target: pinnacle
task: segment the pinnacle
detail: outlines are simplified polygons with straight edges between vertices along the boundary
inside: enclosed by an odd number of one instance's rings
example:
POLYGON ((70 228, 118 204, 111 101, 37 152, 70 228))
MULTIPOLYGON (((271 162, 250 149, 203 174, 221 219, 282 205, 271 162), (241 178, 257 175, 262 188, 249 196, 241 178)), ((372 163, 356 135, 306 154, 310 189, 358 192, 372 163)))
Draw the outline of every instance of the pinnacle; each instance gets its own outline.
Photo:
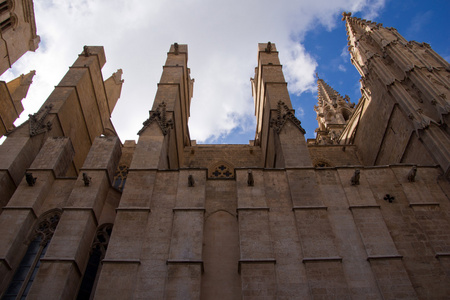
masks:
POLYGON ((377 29, 383 25, 382 23, 378 23, 368 20, 356 17, 352 17, 352 16, 351 12, 343 12, 342 15, 342 21, 346 21, 346 23, 348 39, 354 38, 357 40, 360 38, 358 37, 362 35, 366 32, 373 29, 377 29))
POLYGON ((318 79, 317 83, 318 85, 318 100, 319 102, 323 101, 332 102, 332 99, 339 98, 343 98, 339 93, 330 86, 322 79, 318 79))

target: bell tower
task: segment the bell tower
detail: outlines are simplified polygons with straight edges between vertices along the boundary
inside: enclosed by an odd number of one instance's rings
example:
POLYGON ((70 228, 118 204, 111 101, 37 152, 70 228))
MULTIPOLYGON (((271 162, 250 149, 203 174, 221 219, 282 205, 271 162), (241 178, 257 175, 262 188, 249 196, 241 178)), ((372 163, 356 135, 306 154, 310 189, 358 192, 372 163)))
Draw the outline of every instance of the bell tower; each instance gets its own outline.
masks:
POLYGON ((450 84, 449 77, 450 65, 432 49, 429 44, 408 41, 398 33, 396 29, 385 27, 381 24, 358 18, 352 17, 350 13, 343 13, 343 19, 346 23, 349 50, 351 55, 351 60, 361 75, 361 86, 363 97, 359 105, 361 109, 359 121, 354 133, 354 142, 358 147, 363 163, 370 165, 379 165, 400 163, 439 164, 448 177, 450 170, 450 136, 448 128, 450 107, 450 84))

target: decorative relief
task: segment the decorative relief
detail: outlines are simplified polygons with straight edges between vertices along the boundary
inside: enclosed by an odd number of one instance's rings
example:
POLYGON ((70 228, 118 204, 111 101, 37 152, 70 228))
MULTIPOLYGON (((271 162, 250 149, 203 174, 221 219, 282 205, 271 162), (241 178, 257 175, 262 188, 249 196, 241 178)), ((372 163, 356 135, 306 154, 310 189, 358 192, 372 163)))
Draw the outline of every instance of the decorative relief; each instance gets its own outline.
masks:
POLYGON ((44 124, 44 121, 47 116, 50 112, 53 106, 54 105, 50 104, 48 105, 47 105, 36 113, 32 115, 30 113, 29 118, 29 132, 31 137, 35 136, 40 134, 51 130, 52 129, 52 125, 51 120, 44 124))
POLYGON ((222 162, 216 163, 213 167, 209 168, 208 175, 209 178, 218 179, 235 179, 235 174, 233 166, 232 168, 228 163, 222 162))
POLYGON ((279 101, 278 103, 277 110, 277 115, 276 119, 272 119, 270 122, 270 126, 275 128, 278 134, 279 132, 280 134, 281 130, 287 121, 289 120, 304 134, 307 132, 302 128, 301 123, 295 116, 293 112, 295 110, 291 110, 283 101, 279 101))
POLYGON ((158 105, 157 109, 154 111, 149 111, 149 118, 144 122, 143 123, 143 127, 138 133, 139 136, 147 127, 149 127, 152 122, 156 121, 160 127, 164 135, 168 134, 169 129, 173 129, 173 121, 171 120, 167 120, 166 111, 166 105, 163 101, 162 103, 158 105))

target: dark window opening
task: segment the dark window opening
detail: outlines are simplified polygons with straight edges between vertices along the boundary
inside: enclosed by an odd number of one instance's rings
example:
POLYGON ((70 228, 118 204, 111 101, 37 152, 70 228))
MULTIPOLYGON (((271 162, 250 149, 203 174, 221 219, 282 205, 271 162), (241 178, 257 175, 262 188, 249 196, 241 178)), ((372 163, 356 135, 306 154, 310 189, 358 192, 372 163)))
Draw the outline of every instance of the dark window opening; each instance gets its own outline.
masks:
POLYGON ((112 231, 113 224, 103 224, 97 231, 96 236, 91 249, 90 256, 88 262, 81 284, 77 297, 77 300, 88 300, 92 298, 92 291, 94 290, 97 283, 101 268, 101 260, 105 257, 107 248, 112 231))
POLYGON ((40 261, 44 256, 57 225, 60 219, 61 212, 58 210, 50 213, 39 223, 34 231, 34 237, 27 250, 7 290, 2 299, 6 300, 13 299, 26 299, 40 266, 40 261))
POLYGON ((1 32, 3 32, 12 27, 12 22, 11 18, 9 18, 5 20, 0 23, 0 28, 1 32))
POLYGON ((0 3, 0 15, 4 13, 9 11, 10 9, 8 1, 4 1, 0 3))

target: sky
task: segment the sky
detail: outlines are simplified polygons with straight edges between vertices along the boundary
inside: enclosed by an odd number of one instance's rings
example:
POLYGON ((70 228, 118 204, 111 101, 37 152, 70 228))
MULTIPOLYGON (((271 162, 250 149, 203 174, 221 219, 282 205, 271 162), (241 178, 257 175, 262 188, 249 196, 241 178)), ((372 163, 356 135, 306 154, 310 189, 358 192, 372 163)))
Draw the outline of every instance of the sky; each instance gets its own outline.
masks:
POLYGON ((127 0, 40 0, 34 2, 37 30, 42 42, 36 52, 28 52, 1 76, 0 80, 8 81, 31 70, 37 70, 27 97, 23 102, 25 110, 15 123, 16 127, 24 122, 29 114, 36 112, 73 63, 85 45, 101 45, 105 47, 107 63, 102 70, 104 81, 119 68, 123 69, 124 83, 121 96, 112 115, 112 121, 122 141, 138 139, 137 133, 149 115, 168 50, 172 43, 188 44, 188 66, 195 81, 189 124, 191 138, 199 143, 213 143, 246 144, 254 138, 256 122, 250 82, 257 62, 257 43, 270 41, 276 44, 296 115, 306 130, 306 138, 313 138, 317 123, 313 107, 317 101, 316 73, 342 95, 348 95, 356 104, 360 97, 359 82, 360 76, 351 64, 347 48, 345 25, 341 20, 343 11, 351 11, 355 16, 372 20, 397 29, 406 39, 429 43, 436 52, 450 61, 450 37, 447 20, 450 13, 450 0, 314 0, 232 0, 224 1, 202 0, 127 0))

